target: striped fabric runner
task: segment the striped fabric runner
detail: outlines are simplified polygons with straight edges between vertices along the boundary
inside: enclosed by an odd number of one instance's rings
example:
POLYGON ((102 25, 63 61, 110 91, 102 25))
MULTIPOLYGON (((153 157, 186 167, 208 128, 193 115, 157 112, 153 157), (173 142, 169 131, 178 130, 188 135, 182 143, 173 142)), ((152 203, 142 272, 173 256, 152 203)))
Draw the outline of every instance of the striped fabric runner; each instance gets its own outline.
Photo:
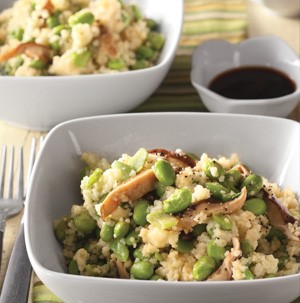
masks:
MULTIPOLYGON (((132 112, 183 111, 207 111, 190 82, 191 55, 195 46, 202 42, 212 39, 224 39, 233 43, 239 42, 246 38, 247 27, 246 4, 246 0, 185 0, 185 8, 184 23, 180 42, 176 57, 168 74, 162 84, 154 94, 147 100, 132 112)), ((31 293, 30 291, 29 303, 57 303, 62 301, 49 291, 45 285, 40 281, 36 275, 33 275, 31 293)), ((295 303, 300 303, 300 299, 294 302, 295 303)))

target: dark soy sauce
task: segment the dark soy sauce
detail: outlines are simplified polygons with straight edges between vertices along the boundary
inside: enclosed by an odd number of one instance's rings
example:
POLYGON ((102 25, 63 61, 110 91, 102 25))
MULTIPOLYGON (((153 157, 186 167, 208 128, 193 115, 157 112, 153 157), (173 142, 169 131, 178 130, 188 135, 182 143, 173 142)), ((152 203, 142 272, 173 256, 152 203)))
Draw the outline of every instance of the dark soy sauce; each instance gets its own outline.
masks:
POLYGON ((281 97, 293 93, 296 89, 296 84, 287 75, 280 71, 271 68, 259 66, 248 66, 246 67, 236 68, 228 70, 216 76, 209 84, 209 89, 225 97, 232 99, 265 99, 281 97))

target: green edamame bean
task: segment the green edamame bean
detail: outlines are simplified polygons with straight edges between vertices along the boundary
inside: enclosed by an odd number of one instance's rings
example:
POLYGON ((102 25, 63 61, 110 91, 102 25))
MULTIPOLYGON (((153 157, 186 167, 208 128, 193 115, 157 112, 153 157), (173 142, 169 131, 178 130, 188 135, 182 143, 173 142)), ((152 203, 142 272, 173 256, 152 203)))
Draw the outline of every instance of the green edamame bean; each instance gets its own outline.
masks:
POLYGON ((120 239, 116 239, 110 244, 110 248, 119 260, 123 262, 127 261, 129 256, 129 251, 126 245, 120 239))
POLYGON ((54 35, 60 35, 60 34, 62 30, 70 30, 70 26, 66 24, 60 24, 62 25, 58 25, 53 28, 52 31, 54 35))
POLYGON ((144 225, 148 223, 146 218, 149 212, 148 210, 149 206, 149 202, 146 200, 142 199, 137 201, 134 207, 133 216, 133 221, 138 225, 144 226, 144 225))
POLYGON ((114 226, 110 225, 106 223, 103 223, 100 233, 100 237, 104 242, 108 242, 112 241, 114 237, 113 238, 114 232, 114 226))
POLYGON ((178 224, 178 220, 176 217, 164 212, 159 210, 159 211, 152 212, 147 215, 147 221, 153 225, 161 229, 169 229, 177 225, 178 224))
POLYGON ((253 274, 250 270, 249 268, 246 268, 244 272, 245 278, 245 280, 250 280, 254 279, 254 275, 253 274))
POLYGON ((189 253, 193 248, 193 241, 185 240, 180 237, 179 238, 177 244, 176 250, 182 253, 189 253))
POLYGON ((47 26, 52 29, 60 24, 59 18, 58 14, 54 14, 56 15, 53 15, 47 18, 46 21, 47 26))
POLYGON ((215 243, 214 241, 210 241, 207 246, 207 252, 208 256, 214 259, 218 262, 222 261, 225 257, 225 255, 226 249, 223 247, 216 244, 215 243))
POLYGON ((206 279, 207 279, 214 269, 216 265, 216 263, 214 259, 208 256, 203 256, 194 264, 193 269, 193 278, 198 281, 202 281, 206 279))
POLYGON ((129 159, 127 164, 138 172, 140 172, 142 169, 148 157, 148 153, 146 149, 145 148, 141 148, 129 159))
POLYGON ((207 224, 203 223, 202 224, 198 224, 193 227, 192 233, 194 237, 198 237, 200 235, 204 232, 206 231, 207 224))
POLYGON ((91 57, 91 52, 88 50, 85 51, 80 53, 74 52, 72 55, 72 61, 75 66, 79 68, 84 68, 88 63, 91 57))
POLYGON ((44 61, 40 60, 36 59, 38 60, 33 60, 30 64, 29 66, 32 68, 36 69, 37 70, 42 70, 46 68, 47 66, 47 65, 44 61))
POLYGON ((251 245, 248 240, 243 240, 241 243, 241 247, 242 253, 244 257, 248 257, 250 253, 254 252, 253 251, 253 247, 251 245))
POLYGON ((163 210, 167 213, 173 214, 174 213, 178 213, 186 209, 191 204, 192 200, 192 196, 191 192, 187 189, 186 188, 182 188, 180 189, 176 189, 174 193, 167 199, 163 201, 163 210))
POLYGON ((134 246, 132 245, 137 244, 141 241, 141 237, 139 237, 139 233, 136 231, 133 230, 129 232, 126 237, 125 240, 127 246, 134 246))
POLYGON ((213 197, 223 202, 224 202, 228 201, 232 199, 232 195, 230 195, 230 191, 222 185, 216 182, 208 182, 206 183, 206 187, 211 193, 212 197, 213 197))
POLYGON ((54 231, 55 233, 56 238, 61 242, 65 239, 67 226, 67 223, 63 218, 55 227, 54 231))
POLYGON ((218 224, 219 224, 220 228, 223 230, 231 230, 232 228, 232 222, 230 218, 226 217, 227 216, 213 214, 213 221, 218 224))
POLYGON ((140 10, 137 5, 133 4, 131 5, 130 6, 131 10, 136 21, 137 19, 137 21, 140 20, 142 18, 142 14, 140 10))
POLYGON ((79 273, 79 271, 77 263, 74 259, 72 259, 69 264, 68 267, 68 273, 75 275, 78 275, 79 273))
POLYGON ((144 261, 140 261, 133 264, 130 270, 131 275, 136 279, 146 280, 150 279, 153 275, 154 271, 154 267, 153 266, 149 261, 143 260, 144 261))
POLYGON ((243 206, 243 208, 244 210, 252 212, 253 214, 257 216, 265 214, 267 210, 267 206, 265 201, 263 199, 259 198, 253 198, 246 200, 246 201, 243 206))
POLYGON ((74 222, 76 229, 80 231, 85 233, 89 233, 93 231, 96 226, 96 222, 90 215, 86 213, 82 213, 74 218, 74 222))
POLYGON ((70 26, 73 26, 77 24, 92 24, 94 21, 94 16, 91 12, 85 11, 80 11, 76 13, 69 18, 68 22, 70 26))
POLYGON ((166 186, 169 186, 174 184, 175 180, 175 172, 171 164, 164 160, 158 160, 154 165, 153 167, 154 173, 159 182, 166 186))
POLYGON ((117 59, 112 59, 108 61, 107 65, 109 66, 107 67, 113 70, 121 70, 125 68, 126 66, 124 60, 120 58, 115 58, 117 59))
POLYGON ((130 224, 126 222, 122 221, 118 221, 114 227, 114 238, 121 238, 126 236, 129 231, 130 227, 130 224))
POLYGON ((131 67, 132 70, 137 70, 146 68, 150 66, 149 62, 143 59, 138 59, 140 60, 136 60, 136 61, 131 67))
POLYGON ((147 19, 146 20, 147 27, 151 30, 155 30, 156 29, 158 25, 156 21, 152 19, 149 18, 147 19))
POLYGON ((115 168, 121 171, 123 181, 127 179, 131 176, 132 168, 128 165, 120 161, 116 160, 111 165, 112 168, 115 168))
POLYGON ((145 46, 140 46, 136 51, 136 56, 138 60, 143 59, 149 60, 153 60, 155 58, 156 54, 156 53, 152 48, 145 46))
POLYGON ((278 258, 278 269, 281 270, 285 267, 285 265, 286 261, 290 258, 289 257, 285 255, 281 256, 278 258))
POLYGON ((16 69, 23 65, 24 61, 24 59, 23 58, 19 56, 19 57, 16 58, 15 65, 15 69, 16 69))
POLYGON ((241 186, 243 187, 246 186, 248 196, 253 196, 257 194, 261 189, 263 186, 263 181, 261 176, 254 174, 250 174, 252 175, 247 176, 244 181, 243 181, 241 186))
POLYGON ((154 275, 149 279, 155 281, 161 280, 165 280, 159 275, 156 274, 154 275))
POLYGON ((103 172, 100 168, 96 168, 89 177, 88 182, 87 180, 86 187, 87 189, 91 189, 94 184, 99 180, 103 172))
POLYGON ((157 32, 149 32, 148 37, 148 39, 147 39, 152 49, 157 50, 161 50, 165 42, 165 39, 163 35, 157 32))
POLYGON ((10 35, 14 38, 19 41, 22 41, 24 33, 24 29, 23 28, 19 28, 15 30, 10 33, 10 35))
POLYGON ((133 252, 133 257, 136 259, 142 260, 147 259, 142 253, 141 247, 136 248, 133 252))
POLYGON ((156 194, 160 197, 162 197, 166 190, 166 185, 162 184, 161 182, 157 182, 156 189, 156 194))
POLYGON ((225 173, 225 179, 224 184, 230 186, 234 188, 240 183, 242 179, 242 175, 241 174, 238 170, 234 169, 231 169, 225 173))
POLYGON ((267 240, 271 240, 275 237, 276 237, 280 240, 282 240, 286 238, 285 234, 281 231, 272 227, 269 231, 266 237, 267 240))
POLYGON ((205 162, 202 168, 206 176, 212 180, 217 180, 221 181, 220 178, 225 175, 225 171, 222 165, 220 164, 215 160, 210 160, 205 162))

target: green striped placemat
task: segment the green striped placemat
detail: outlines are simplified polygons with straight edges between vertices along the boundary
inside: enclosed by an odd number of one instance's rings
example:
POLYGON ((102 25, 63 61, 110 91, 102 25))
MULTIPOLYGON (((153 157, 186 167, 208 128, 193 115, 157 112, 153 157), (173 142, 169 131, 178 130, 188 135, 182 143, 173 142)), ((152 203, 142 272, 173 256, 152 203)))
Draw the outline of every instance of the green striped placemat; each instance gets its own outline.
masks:
MULTIPOLYGON (((207 110, 201 101, 190 81, 191 59, 191 55, 195 46, 202 42, 212 39, 224 39, 231 42, 239 42, 246 38, 247 28, 246 0, 185 0, 185 5, 184 24, 177 54, 170 70, 162 84, 152 96, 142 104, 133 110, 134 112, 185 111, 195 111, 202 112, 207 110)), ((33 275, 32 286, 30 294, 29 303, 56 303, 62 301, 49 291, 36 275, 33 275)), ((300 303, 300 298, 294 302, 295 303, 300 303)))

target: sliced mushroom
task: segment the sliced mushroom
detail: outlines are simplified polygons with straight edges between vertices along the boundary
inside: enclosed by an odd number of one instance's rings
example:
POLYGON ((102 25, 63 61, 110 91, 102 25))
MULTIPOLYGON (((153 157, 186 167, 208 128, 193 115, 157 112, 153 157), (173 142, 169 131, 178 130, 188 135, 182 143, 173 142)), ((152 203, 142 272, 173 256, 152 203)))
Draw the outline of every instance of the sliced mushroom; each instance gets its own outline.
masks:
POLYGON ((54 10, 54 6, 51 0, 45 0, 43 5, 42 8, 43 9, 47 10, 50 14, 52 14, 54 10))
POLYGON ((100 211, 102 219, 105 220, 111 213, 117 209, 119 205, 123 202, 133 201, 139 199, 147 193, 155 189, 156 179, 155 175, 152 169, 150 169, 140 173, 134 177, 126 181, 110 192, 106 197, 102 204, 101 203, 100 211))
POLYGON ((27 43, 22 43, 17 46, 14 48, 5 52, 0 55, 0 62, 4 62, 12 58, 22 54, 26 54, 28 56, 32 58, 39 59, 44 62, 46 63, 50 60, 51 54, 49 48, 43 45, 35 43, 36 42, 25 42, 27 43))
POLYGON ((247 196, 247 191, 246 187, 243 187, 240 195, 236 198, 230 201, 223 203, 219 203, 207 201, 203 201, 198 203, 195 207, 192 207, 185 211, 179 221, 178 226, 185 230, 191 230, 194 226, 198 224, 194 219, 196 215, 200 213, 200 212, 204 212, 207 216, 211 216, 213 214, 230 214, 235 212, 242 208, 246 200, 247 196))
POLYGON ((290 215, 289 211, 286 206, 281 203, 281 201, 270 191, 269 193, 264 187, 263 192, 265 202, 266 200, 267 208, 267 215, 272 226, 280 230, 286 235, 288 239, 296 241, 300 241, 300 237, 293 234, 288 227, 288 223, 294 224, 297 220, 292 216, 290 215))
POLYGON ((231 280, 232 278, 232 263, 240 257, 241 257, 242 253, 240 247, 240 243, 238 238, 234 237, 235 238, 232 238, 233 247, 223 261, 222 265, 206 280, 211 281, 224 281, 231 280))
POLYGON ((129 279, 130 277, 130 276, 125 267, 124 263, 117 259, 115 262, 118 273, 119 278, 124 279, 129 279))
POLYGON ((180 167, 183 168, 188 166, 193 167, 195 166, 195 161, 189 156, 185 154, 184 155, 171 151, 165 149, 157 148, 158 149, 154 149, 148 150, 149 153, 158 154, 162 156, 166 159, 173 163, 176 167, 180 167))
POLYGON ((245 178, 251 174, 251 171, 245 166, 241 164, 239 164, 235 166, 232 168, 240 172, 243 178, 245 178))

